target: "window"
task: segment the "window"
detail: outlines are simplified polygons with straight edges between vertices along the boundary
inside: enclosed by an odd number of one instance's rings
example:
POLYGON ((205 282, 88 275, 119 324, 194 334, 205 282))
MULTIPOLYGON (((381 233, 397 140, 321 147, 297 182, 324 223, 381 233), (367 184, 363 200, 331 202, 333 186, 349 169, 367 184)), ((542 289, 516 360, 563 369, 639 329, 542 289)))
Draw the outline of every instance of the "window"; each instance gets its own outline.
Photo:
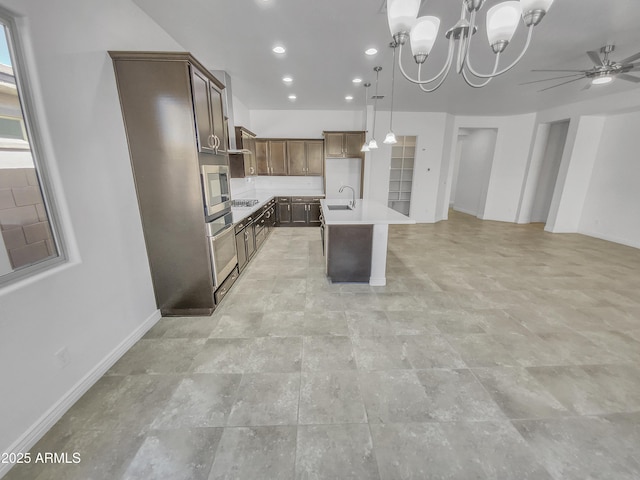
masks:
POLYGON ((28 85, 14 21, 8 13, 0 8, 0 233, 0 284, 4 284, 38 271, 64 260, 47 190, 46 176, 37 142, 35 119, 27 99, 28 85))

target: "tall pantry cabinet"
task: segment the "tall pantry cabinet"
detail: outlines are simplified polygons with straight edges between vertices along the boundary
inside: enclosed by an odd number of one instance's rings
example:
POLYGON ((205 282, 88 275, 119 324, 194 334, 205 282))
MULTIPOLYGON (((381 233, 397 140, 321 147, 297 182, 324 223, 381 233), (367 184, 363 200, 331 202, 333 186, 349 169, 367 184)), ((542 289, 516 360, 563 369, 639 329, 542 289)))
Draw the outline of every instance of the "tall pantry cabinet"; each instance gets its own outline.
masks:
POLYGON ((113 61, 136 188, 144 235, 157 305, 163 315, 204 315, 212 313, 215 307, 211 261, 206 233, 200 172, 202 164, 228 164, 223 106, 220 95, 224 86, 188 53, 131 52, 110 52, 113 61))

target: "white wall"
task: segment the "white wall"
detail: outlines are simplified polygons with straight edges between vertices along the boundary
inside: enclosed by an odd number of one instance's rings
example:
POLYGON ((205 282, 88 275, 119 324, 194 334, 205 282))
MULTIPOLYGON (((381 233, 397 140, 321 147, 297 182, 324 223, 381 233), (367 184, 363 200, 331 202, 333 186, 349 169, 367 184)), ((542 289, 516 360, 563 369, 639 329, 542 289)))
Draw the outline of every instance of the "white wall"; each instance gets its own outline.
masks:
POLYGON ((458 135, 458 140, 456 145, 453 169, 453 173, 451 185, 449 206, 453 207, 454 202, 456 194, 458 176, 463 144, 466 137, 468 133, 458 135))
POLYGON ((60 208, 71 261, 64 266, 0 290, 0 363, 3 367, 0 408, 0 451, 7 452, 30 446, 69 405, 68 401, 89 385, 82 380, 95 380, 115 357, 159 318, 155 303, 112 64, 107 50, 185 50, 128 0, 99 0, 42 2, 38 0, 0 0, 0 5, 25 16, 21 23, 27 46, 28 66, 34 80, 36 103, 44 138, 44 148, 52 173, 56 201, 60 208), (65 346, 69 349, 69 362, 65 369, 57 365, 53 354, 65 346))
POLYGON ((251 129, 258 137, 269 138, 322 138, 323 131, 361 131, 363 127, 363 109, 350 111, 308 110, 250 110, 250 117, 251 129))
POLYGON ((484 211, 494 157, 497 134, 497 129, 470 129, 467 135, 458 141, 460 153, 457 177, 455 184, 455 195, 453 203, 455 210, 482 218, 484 211))
POLYGON ((638 151, 638 133, 640 129, 640 111, 612 116, 606 118, 589 186, 587 191, 579 227, 581 233, 640 248, 640 216, 637 209, 640 204, 640 189, 638 184, 640 177, 640 165, 638 151))
POLYGON ((246 106, 239 98, 234 95, 232 96, 234 119, 234 126, 241 126, 248 129, 252 131, 251 126, 250 114, 250 110, 246 106))
POLYGON ((577 232, 593 169, 606 117, 596 116, 582 116, 570 122, 567 139, 560 166, 545 230, 557 233, 570 233, 577 232))
POLYGON ((544 157, 537 181, 536 191, 531 209, 530 222, 546 222, 549 213, 558 174, 567 137, 569 121, 555 123, 551 125, 548 134, 544 157))
POLYGON ((452 185, 453 172, 455 168, 456 155, 458 154, 457 147, 457 143, 448 140, 451 138, 457 140, 458 130, 455 126, 455 117, 447 114, 445 123, 444 140, 443 150, 441 159, 439 180, 437 188, 437 195, 435 221, 447 220, 449 210, 452 185))
MULTIPOLYGON (((445 144, 445 132, 448 114, 435 113, 394 112, 393 121, 393 129, 396 135, 409 135, 417 137, 411 203, 410 217, 419 223, 432 223, 436 221, 438 194, 441 167, 445 144)), ((368 153, 365 162, 365 183, 364 194, 366 198, 378 201, 386 205, 388 201, 389 182, 391 158, 391 147, 381 143, 389 129, 389 112, 379 111, 377 115, 375 136, 380 148, 368 153)))
POLYGON ((531 149, 536 117, 535 113, 504 117, 475 117, 461 116, 455 117, 453 132, 447 140, 449 143, 448 180, 450 184, 452 179, 457 139, 458 128, 490 128, 498 130, 495 151, 482 219, 512 222, 516 220, 520 200, 531 149))

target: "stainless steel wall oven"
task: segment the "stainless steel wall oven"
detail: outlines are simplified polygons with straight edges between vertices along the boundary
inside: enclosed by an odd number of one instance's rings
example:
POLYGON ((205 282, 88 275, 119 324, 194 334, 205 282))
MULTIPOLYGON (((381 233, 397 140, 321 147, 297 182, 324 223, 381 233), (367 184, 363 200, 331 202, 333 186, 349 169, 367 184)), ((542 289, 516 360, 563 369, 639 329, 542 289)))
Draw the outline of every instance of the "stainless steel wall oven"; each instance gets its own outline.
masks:
POLYGON ((213 277, 213 285, 217 289, 237 265, 237 256, 236 249, 235 234, 233 226, 232 214, 230 211, 205 224, 210 248, 213 277))
POLYGON ((208 222, 212 220, 231 208, 230 183, 230 171, 228 166, 224 165, 202 165, 201 172, 204 200, 205 216, 208 222))

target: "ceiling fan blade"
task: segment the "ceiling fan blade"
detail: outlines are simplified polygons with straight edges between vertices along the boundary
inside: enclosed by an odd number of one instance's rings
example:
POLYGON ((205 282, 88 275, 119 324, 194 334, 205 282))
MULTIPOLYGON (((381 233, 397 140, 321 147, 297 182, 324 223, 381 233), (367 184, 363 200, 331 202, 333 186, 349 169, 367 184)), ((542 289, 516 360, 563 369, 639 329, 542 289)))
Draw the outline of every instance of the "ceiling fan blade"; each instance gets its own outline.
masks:
POLYGON ((596 66, 603 66, 603 63, 598 52, 593 51, 590 51, 586 52, 589 57, 596 66))
POLYGON ((581 76, 580 78, 574 79, 557 84, 543 89, 538 91, 540 92, 554 88, 570 83, 584 79, 581 76))
POLYGON ((573 77, 578 76, 583 76, 583 74, 581 73, 575 73, 573 74, 556 77, 537 80, 521 83, 517 85, 524 85, 542 82, 560 79, 573 77))
POLYGON ((639 59, 640 59, 640 52, 639 52, 635 54, 622 60, 619 62, 617 63, 625 64, 632 63, 639 59))
POLYGON ((624 74, 618 74, 616 77, 623 80, 632 82, 636 83, 640 83, 640 77, 636 77, 631 75, 626 74, 622 73, 624 74))
POLYGON ((579 72, 584 73, 587 71, 583 70, 558 70, 540 69, 535 69, 530 71, 535 72, 579 72))

